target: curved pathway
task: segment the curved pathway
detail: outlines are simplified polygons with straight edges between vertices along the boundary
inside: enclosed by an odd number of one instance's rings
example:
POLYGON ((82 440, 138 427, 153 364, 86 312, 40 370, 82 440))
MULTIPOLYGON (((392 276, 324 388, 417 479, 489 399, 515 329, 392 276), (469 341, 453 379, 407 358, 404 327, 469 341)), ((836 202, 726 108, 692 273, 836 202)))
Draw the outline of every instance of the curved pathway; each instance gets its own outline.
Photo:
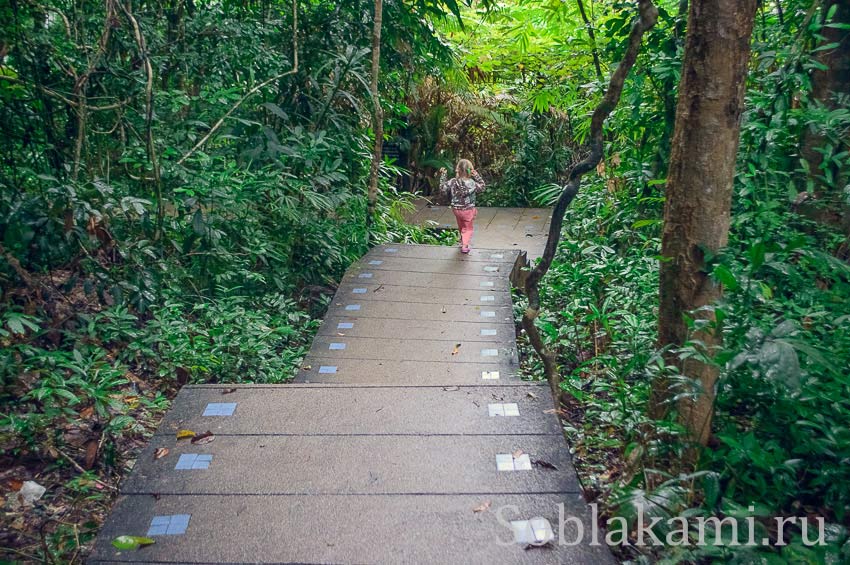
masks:
POLYGON ((294 385, 184 386, 147 449, 141 455, 97 541, 90 563, 431 563, 435 564, 614 563, 606 547, 591 544, 590 519, 546 386, 516 379, 517 358, 509 277, 520 255, 516 249, 475 249, 467 257, 448 247, 387 245, 374 248, 347 272, 294 385), (118 535, 151 536, 157 543, 134 551, 118 551, 109 544, 118 535), (214 442, 193 444, 175 437, 178 430, 212 431, 214 442), (584 542, 569 546, 577 537, 579 522, 585 534, 584 542), (154 457, 160 447, 170 450, 166 457, 154 457))

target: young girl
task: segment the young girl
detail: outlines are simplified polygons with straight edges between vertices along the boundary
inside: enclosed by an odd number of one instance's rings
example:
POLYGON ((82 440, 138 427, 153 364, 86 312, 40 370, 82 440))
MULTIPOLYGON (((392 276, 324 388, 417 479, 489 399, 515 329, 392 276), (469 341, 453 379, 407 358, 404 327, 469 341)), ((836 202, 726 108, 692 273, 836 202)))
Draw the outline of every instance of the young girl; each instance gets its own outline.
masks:
POLYGON ((440 191, 444 194, 450 191, 451 197, 451 207, 456 218, 461 238, 461 253, 469 253, 470 247, 470 242, 473 232, 473 222, 477 212, 475 205, 475 195, 483 191, 485 187, 484 181, 474 168, 470 160, 462 159, 457 162, 455 171, 456 177, 447 181, 445 168, 440 168, 440 191))

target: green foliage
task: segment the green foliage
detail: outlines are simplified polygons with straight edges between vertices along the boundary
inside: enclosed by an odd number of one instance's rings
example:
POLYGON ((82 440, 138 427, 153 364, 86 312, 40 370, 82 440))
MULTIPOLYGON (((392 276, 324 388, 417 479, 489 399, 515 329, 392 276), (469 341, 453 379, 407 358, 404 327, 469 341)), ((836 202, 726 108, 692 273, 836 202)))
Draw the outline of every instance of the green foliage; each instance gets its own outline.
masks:
MULTIPOLYGON (((850 270, 846 262, 846 202, 848 113, 840 93, 830 106, 812 96, 811 70, 824 68, 816 58, 830 14, 808 2, 783 3, 784 20, 765 7, 754 37, 729 244, 718 256, 708 258, 712 275, 724 288, 723 300, 712 306, 724 344, 714 359, 720 366, 713 445, 699 453, 695 473, 675 474, 686 445, 674 413, 664 422, 649 421, 645 415, 652 380, 666 377, 681 395, 694 394, 693 381, 666 365, 656 345, 658 262, 665 171, 670 148, 685 21, 673 3, 660 3, 660 22, 646 39, 644 49, 606 130, 606 161, 599 178, 586 185, 567 214, 558 254, 542 285, 543 310, 537 322, 549 346, 558 353, 572 417, 567 427, 586 489, 609 505, 609 513, 633 520, 638 508, 664 516, 748 518, 747 507, 754 503, 759 536, 777 539, 772 516, 823 517, 827 523, 828 545, 809 548, 802 543, 799 529, 788 528, 785 547, 730 548, 728 535, 720 547, 624 549, 621 556, 641 562, 786 562, 835 563, 846 561, 850 503, 846 490, 850 411, 848 402, 850 270), (822 157, 815 168, 800 148, 816 137, 814 152, 822 157)), ((487 95, 510 92, 513 103, 541 116, 555 107, 568 115, 569 134, 575 148, 587 132, 589 111, 600 95, 586 51, 567 57, 540 54, 558 47, 546 35, 576 38, 586 32, 577 18, 566 24, 539 15, 549 8, 547 2, 520 2, 504 8, 465 33, 491 40, 462 53, 466 64, 492 74, 471 87, 487 95), (499 42, 497 31, 517 39, 499 42)), ((499 170, 510 182, 498 181, 490 202, 554 203, 570 160, 547 174, 551 145, 537 143, 535 122, 521 124, 509 138, 512 151, 499 170)), ((631 15, 625 6, 596 3, 594 21, 603 70, 620 58, 631 15)), ((694 341, 675 352, 682 356, 703 355, 694 341)))
POLYGON ((158 370, 162 377, 173 375, 178 367, 186 369, 198 382, 253 382, 278 383, 287 381, 295 374, 318 326, 318 320, 313 320, 291 300, 281 295, 269 295, 256 302, 241 296, 226 297, 215 301, 198 303, 187 313, 182 301, 171 299, 156 311, 148 326, 151 336, 138 346, 155 350, 160 359, 158 370))
MULTIPOLYGON (((111 484, 180 385, 190 382, 287 382, 296 371, 339 278, 351 262, 366 252, 366 187, 374 135, 369 127, 372 102, 368 89, 372 2, 298 2, 298 69, 294 69, 292 0, 256 3, 222 2, 85 3, 76 5, 50 0, 0 8, 3 58, 0 73, 0 273, 0 445, 11 454, 32 462, 30 472, 91 503, 96 497, 73 465, 89 457, 73 433, 102 438, 91 475, 111 484)), ((381 88, 387 123, 400 127, 404 96, 424 73, 452 62, 426 18, 458 17, 458 2, 424 0, 412 2, 385 1, 381 88)), ((371 241, 439 241, 402 221, 411 201, 388 184, 400 171, 386 164, 371 241)), ((82 549, 68 535, 77 532, 87 541, 91 525, 76 530, 51 526, 39 547, 44 561, 68 561, 82 549)))

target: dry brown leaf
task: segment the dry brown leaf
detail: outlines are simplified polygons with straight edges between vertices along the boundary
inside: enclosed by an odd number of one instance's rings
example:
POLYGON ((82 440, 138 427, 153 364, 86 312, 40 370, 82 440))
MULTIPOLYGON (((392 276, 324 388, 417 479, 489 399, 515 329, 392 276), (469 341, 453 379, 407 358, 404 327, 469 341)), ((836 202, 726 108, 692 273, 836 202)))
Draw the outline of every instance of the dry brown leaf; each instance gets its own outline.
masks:
POLYGON ((312 366, 310 365, 306 365, 302 367, 303 370, 308 371, 312 370, 312 366))
POLYGON ((546 461, 542 460, 532 460, 531 462, 532 464, 546 469, 553 470, 557 470, 558 468, 554 465, 546 461))
POLYGON ((85 469, 92 469, 96 461, 97 456, 98 452, 99 442, 95 439, 89 439, 85 445, 85 460, 83 465, 85 469))
POLYGON ((459 350, 462 345, 461 343, 457 343, 454 347, 451 353, 452 356, 454 356, 458 354, 459 352, 459 350))
POLYGON ((491 505, 491 501, 485 501, 485 502, 474 508, 473 511, 475 513, 480 513, 485 511, 488 510, 491 505))
POLYGON ((188 370, 182 367, 178 367, 175 369, 176 375, 176 379, 177 385, 181 387, 188 383, 190 378, 190 374, 188 370))
POLYGON ((92 405, 81 410, 79 414, 80 418, 85 419, 89 419, 93 416, 94 412, 94 408, 92 405))
POLYGON ((193 431, 189 430, 181 430, 177 432, 176 437, 178 440, 190 438, 194 438, 197 434, 193 431))
POLYGON ((532 399, 536 399, 537 397, 537 395, 531 392, 528 392, 526 396, 532 399))
POLYGON ((542 544, 528 544, 524 546, 524 550, 528 550, 540 548, 541 549, 551 549, 554 547, 553 542, 549 541, 542 544))
POLYGON ((154 460, 157 460, 162 458, 168 455, 170 451, 168 448, 162 447, 156 449, 154 455, 154 460))
POLYGON ((210 443, 214 441, 215 435, 209 430, 192 438, 191 443, 200 445, 210 443))

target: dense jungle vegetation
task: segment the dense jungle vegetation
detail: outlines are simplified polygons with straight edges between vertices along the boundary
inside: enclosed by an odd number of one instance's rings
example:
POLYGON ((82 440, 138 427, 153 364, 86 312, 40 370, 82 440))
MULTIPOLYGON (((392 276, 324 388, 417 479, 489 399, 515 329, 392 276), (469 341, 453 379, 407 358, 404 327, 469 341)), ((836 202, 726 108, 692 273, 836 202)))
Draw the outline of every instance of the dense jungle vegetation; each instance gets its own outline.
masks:
MULTIPOLYGON (((0 488, 6 497, 0 560, 81 562, 121 480, 180 385, 203 382, 285 382, 293 376, 343 271, 377 241, 452 243, 453 233, 433 233, 403 222, 414 195, 434 196, 434 171, 470 157, 490 184, 478 204, 496 206, 554 205, 593 142, 591 119, 627 49, 638 3, 616 0, 384 1, 378 88, 385 151, 373 216, 369 216, 368 189, 376 127, 370 83, 374 2, 242 0, 9 0, 0 4, 0 285, 0 488), (34 508, 21 508, 15 496, 25 480, 35 480, 49 489, 34 508)), ((718 247, 700 247, 697 270, 718 292, 680 319, 687 335, 678 344, 663 337, 669 303, 670 228, 677 218, 664 213, 683 177, 673 165, 709 163, 706 154, 684 154, 676 124, 686 38, 706 32, 686 0, 663 0, 604 127, 602 160, 589 172, 566 214, 556 255, 540 284, 539 331, 557 363, 564 421, 588 501, 600 503, 606 517, 714 517, 755 521, 770 547, 739 547, 729 534, 716 546, 637 547, 626 542, 615 548, 621 560, 638 563, 850 563, 850 197, 850 5, 844 0, 712 1, 743 21, 752 5, 749 51, 730 43, 745 64, 743 110, 732 150, 730 227, 718 247), (826 544, 807 547, 795 525, 777 532, 775 515, 826 523, 826 544), (695 434, 685 402, 708 398, 708 427, 695 434)), ((525 339, 528 378, 543 378, 544 368, 525 339)), ((694 223, 724 224, 715 217, 695 216, 694 223)))

